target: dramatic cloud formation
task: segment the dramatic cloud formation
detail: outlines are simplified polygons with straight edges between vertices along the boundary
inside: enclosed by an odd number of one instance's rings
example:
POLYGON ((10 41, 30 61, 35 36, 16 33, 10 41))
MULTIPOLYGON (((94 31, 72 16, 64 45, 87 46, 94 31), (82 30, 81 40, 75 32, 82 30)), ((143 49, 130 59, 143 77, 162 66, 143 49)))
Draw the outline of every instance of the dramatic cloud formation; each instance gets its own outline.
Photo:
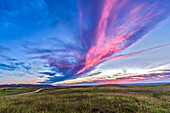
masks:
MULTIPOLYGON (((74 83, 89 82, 106 83, 107 79, 111 75, 103 75, 102 78, 96 77, 104 73, 100 72, 90 73, 95 70, 98 65, 105 63, 105 62, 128 57, 154 50, 170 46, 170 42, 167 42, 158 46, 153 46, 150 44, 152 48, 146 49, 139 51, 134 50, 134 52, 121 54, 121 52, 133 45, 140 39, 146 35, 152 30, 159 25, 159 23, 168 18, 170 14, 170 0, 122 0, 120 3, 120 0, 65 0, 61 1, 53 0, 34 0, 30 1, 14 0, 0 0, 0 14, 2 18, 0 20, 0 37, 4 37, 0 40, 0 44, 7 45, 10 51, 0 45, 0 67, 0 71, 6 71, 1 74, 7 74, 12 75, 13 71, 17 75, 17 71, 27 75, 31 75, 40 79, 38 82, 48 84, 74 83)), ((132 77, 127 74, 121 74, 121 76, 112 76, 111 79, 122 81, 126 78, 128 80, 145 76, 146 79, 154 74, 155 76, 159 77, 158 74, 153 73, 149 72, 143 75, 136 75, 134 72, 132 77)), ((159 76, 166 76, 169 72, 160 71, 159 76)))
POLYGON ((63 75, 68 76, 73 76, 85 73, 95 68, 95 66, 110 57, 114 54, 130 46, 156 26, 160 21, 166 18, 169 14, 169 9, 165 2, 159 1, 130 1, 126 0, 120 3, 115 0, 108 0, 104 1, 98 1, 98 4, 93 7, 90 5, 95 5, 94 1, 90 2, 89 0, 88 4, 79 2, 78 6, 79 10, 79 37, 80 43, 74 45, 70 45, 65 44, 64 47, 66 49, 60 52, 60 58, 49 58, 49 62, 52 67, 56 67, 63 75))
POLYGON ((121 73, 110 75, 106 75, 101 73, 100 75, 99 73, 97 74, 92 76, 90 75, 81 77, 74 79, 67 80, 59 82, 53 83, 53 85, 58 85, 69 84, 86 83, 91 83, 108 84, 117 84, 134 83, 139 81, 142 82, 158 81, 161 80, 169 80, 170 78, 170 70, 159 70, 145 69, 141 69, 139 70, 135 70, 134 73, 121 73), (141 72, 143 73, 140 73, 141 72))

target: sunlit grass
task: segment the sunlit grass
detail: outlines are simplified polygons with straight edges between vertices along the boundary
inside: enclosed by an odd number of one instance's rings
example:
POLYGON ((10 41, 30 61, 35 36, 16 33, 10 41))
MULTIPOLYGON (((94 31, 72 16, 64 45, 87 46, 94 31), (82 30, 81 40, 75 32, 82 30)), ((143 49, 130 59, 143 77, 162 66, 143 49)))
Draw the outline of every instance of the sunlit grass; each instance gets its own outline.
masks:
POLYGON ((0 96, 9 95, 17 94, 24 93, 36 90, 37 89, 31 88, 0 88, 0 96))
POLYGON ((53 113, 57 112, 72 113, 72 112, 77 113, 90 113, 94 112, 105 113, 109 112, 110 113, 137 113, 135 112, 142 113, 166 113, 170 112, 170 85, 160 86, 124 86, 110 85, 105 86, 85 87, 70 87, 56 88, 52 88, 44 89, 38 93, 27 95, 21 96, 15 95, 17 96, 0 96, 0 112, 3 113, 53 113))

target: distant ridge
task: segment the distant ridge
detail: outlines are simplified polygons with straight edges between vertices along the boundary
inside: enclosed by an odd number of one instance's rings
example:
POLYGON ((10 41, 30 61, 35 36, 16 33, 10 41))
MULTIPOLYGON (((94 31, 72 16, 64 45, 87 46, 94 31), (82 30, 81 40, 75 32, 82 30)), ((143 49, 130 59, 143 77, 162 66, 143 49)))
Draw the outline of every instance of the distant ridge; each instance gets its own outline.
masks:
POLYGON ((170 85, 170 82, 160 82, 156 83, 136 83, 122 84, 107 84, 103 85, 105 84, 101 85, 97 84, 99 85, 70 85, 66 86, 68 85, 61 86, 63 85, 59 86, 48 85, 38 84, 6 84, 0 85, 0 88, 7 87, 18 87, 33 88, 48 88, 63 87, 73 87, 71 86, 75 87, 78 86, 76 87, 83 86, 90 86, 88 87, 93 86, 104 86, 102 85, 106 86, 109 85, 113 86, 114 85, 118 86, 129 85, 170 85))
POLYGON ((20 87, 33 88, 47 88, 58 87, 56 86, 49 85, 35 84, 2 84, 4 85, 0 85, 0 88, 5 87, 20 87))

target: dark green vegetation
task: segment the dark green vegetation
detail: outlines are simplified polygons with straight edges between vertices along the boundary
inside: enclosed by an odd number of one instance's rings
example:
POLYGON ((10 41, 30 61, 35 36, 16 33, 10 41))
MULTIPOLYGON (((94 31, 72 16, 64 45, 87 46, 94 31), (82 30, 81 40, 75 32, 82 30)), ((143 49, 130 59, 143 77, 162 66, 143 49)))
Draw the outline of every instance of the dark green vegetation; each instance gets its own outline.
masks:
POLYGON ((170 113, 170 85, 154 86, 130 86, 108 85, 104 86, 82 87, 70 87, 50 88, 44 89, 37 93, 26 95, 20 96, 16 95, 10 96, 0 96, 0 112, 3 113, 53 113, 57 112, 72 113, 90 113, 94 112, 101 113, 170 113))
POLYGON ((32 91, 35 91, 37 89, 29 88, 0 88, 0 96, 9 95, 17 94, 24 93, 32 91))

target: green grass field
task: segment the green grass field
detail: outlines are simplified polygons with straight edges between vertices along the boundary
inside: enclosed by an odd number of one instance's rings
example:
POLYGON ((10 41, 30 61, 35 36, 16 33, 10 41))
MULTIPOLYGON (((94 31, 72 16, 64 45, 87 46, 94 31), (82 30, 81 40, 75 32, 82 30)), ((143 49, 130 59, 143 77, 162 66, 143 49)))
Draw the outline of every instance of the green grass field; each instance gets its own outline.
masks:
POLYGON ((33 88, 0 88, 0 96, 8 95, 12 95, 17 94, 24 93, 32 91, 33 91, 37 90, 33 88))
POLYGON ((52 88, 48 88, 44 89, 37 93, 26 95, 20 96, 16 95, 12 95, 0 96, 0 113, 58 113, 94 113, 149 113, 170 113, 170 85, 154 86, 130 86, 108 85, 103 85, 105 86, 82 87, 68 87, 52 88))

